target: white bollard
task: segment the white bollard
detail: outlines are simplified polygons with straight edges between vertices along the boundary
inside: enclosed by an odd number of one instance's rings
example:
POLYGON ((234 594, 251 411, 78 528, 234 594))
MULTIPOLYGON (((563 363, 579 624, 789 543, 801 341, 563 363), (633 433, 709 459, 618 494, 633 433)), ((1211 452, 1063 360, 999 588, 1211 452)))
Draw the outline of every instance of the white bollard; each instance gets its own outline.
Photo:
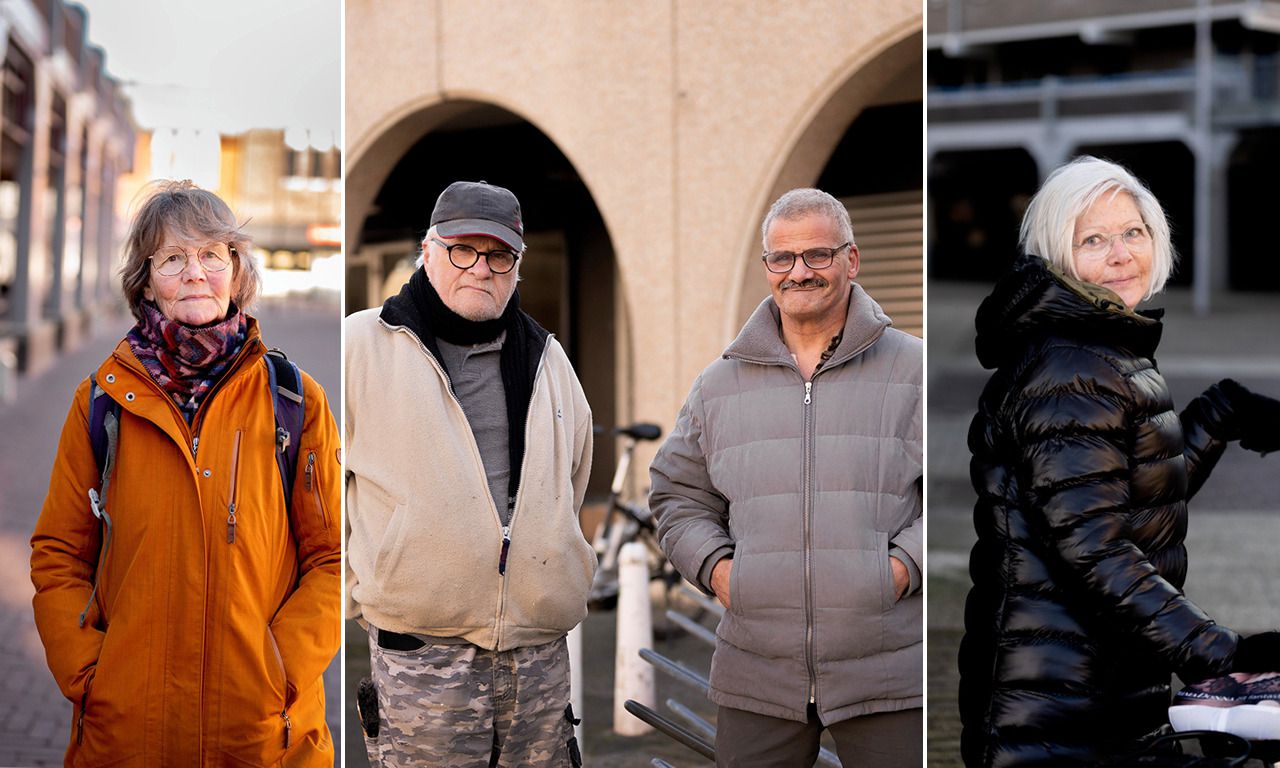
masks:
MULTIPOLYGON (((567 638, 567 644, 571 668, 571 697, 570 701, 575 718, 582 719, 584 710, 583 701, 583 663, 582 624, 580 623, 569 632, 567 638)), ((581 721, 575 728, 575 735, 581 753, 585 754, 583 735, 583 727, 581 721)))
POLYGON ((656 700, 653 668, 638 655, 642 648, 653 648, 652 635, 648 555, 645 545, 636 541, 623 545, 619 558, 618 570, 619 594, 617 609, 614 702, 614 731, 620 735, 637 736, 650 732, 653 728, 624 709, 625 700, 634 700, 651 708, 656 707, 656 700))

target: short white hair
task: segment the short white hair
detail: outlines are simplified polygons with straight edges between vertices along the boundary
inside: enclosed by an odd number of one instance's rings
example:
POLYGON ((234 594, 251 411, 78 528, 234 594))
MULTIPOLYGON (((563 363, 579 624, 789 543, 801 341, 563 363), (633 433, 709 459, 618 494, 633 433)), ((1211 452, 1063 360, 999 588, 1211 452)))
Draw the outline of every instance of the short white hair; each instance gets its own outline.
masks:
POLYGON ((1104 195, 1125 192, 1132 197, 1151 236, 1154 250, 1151 277, 1144 300, 1161 291, 1172 272, 1176 258, 1171 242, 1169 225, 1162 206, 1146 186, 1125 168, 1115 163, 1090 156, 1081 156, 1053 171, 1029 203, 1020 228, 1019 243, 1024 253, 1039 256, 1073 278, 1079 279, 1073 256, 1074 232, 1077 219, 1104 195))
POLYGON ((762 246, 767 250, 769 229, 775 218, 791 221, 813 214, 825 215, 833 224, 839 237, 852 244, 854 240, 853 230, 848 209, 837 199, 825 191, 814 188, 799 188, 788 191, 772 204, 761 225, 762 246))

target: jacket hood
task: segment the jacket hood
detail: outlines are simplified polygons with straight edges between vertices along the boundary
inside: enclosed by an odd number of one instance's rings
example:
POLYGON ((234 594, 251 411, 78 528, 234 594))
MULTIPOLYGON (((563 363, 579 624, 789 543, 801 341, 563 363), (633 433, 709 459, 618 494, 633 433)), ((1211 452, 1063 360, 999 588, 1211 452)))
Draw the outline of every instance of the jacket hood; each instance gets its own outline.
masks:
MULTIPOLYGON (((767 296, 755 309, 738 335, 723 353, 723 357, 744 359, 758 362, 789 365, 794 362, 780 332, 780 311, 772 296, 767 296)), ((857 283, 853 283, 842 338, 826 367, 841 363, 874 343, 892 322, 881 308, 857 283)))
POLYGON ((1049 336, 1058 336, 1087 342, 1096 341, 1125 348, 1139 356, 1152 357, 1161 337, 1163 310, 1132 311, 1126 308, 1119 296, 1104 287, 1071 278, 1036 255, 1024 254, 1013 265, 1010 272, 997 283, 993 291, 981 304, 976 315, 976 353, 983 368, 994 369, 1014 358, 1032 341, 1049 336))

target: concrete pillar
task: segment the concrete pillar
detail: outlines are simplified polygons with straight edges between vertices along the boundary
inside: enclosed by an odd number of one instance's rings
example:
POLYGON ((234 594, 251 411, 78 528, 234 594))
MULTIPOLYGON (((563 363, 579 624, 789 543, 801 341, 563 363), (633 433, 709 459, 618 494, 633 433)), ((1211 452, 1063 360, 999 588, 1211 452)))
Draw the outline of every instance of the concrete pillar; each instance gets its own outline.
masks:
POLYGON ((1210 310, 1212 287, 1211 281, 1212 261, 1211 213, 1214 181, 1211 140, 1212 76, 1213 47, 1211 33, 1210 0, 1198 0, 1199 13, 1196 23, 1196 40, 1195 53, 1196 75, 1194 111, 1194 140, 1191 144, 1195 161, 1194 187, 1194 208, 1195 234, 1193 248, 1192 298, 1195 314, 1207 314, 1210 310))

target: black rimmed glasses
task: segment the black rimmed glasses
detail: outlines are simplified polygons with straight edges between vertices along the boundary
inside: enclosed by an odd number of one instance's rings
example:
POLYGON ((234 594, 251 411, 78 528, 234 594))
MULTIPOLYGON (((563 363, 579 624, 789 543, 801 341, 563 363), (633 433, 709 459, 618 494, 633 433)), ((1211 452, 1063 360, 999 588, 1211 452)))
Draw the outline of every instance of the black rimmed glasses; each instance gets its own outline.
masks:
POLYGON ((835 255, 842 250, 851 246, 853 242, 846 243, 833 248, 814 248, 806 250, 799 254, 789 251, 773 251, 764 253, 762 258, 768 270, 775 273, 786 273, 792 270, 797 258, 802 259, 804 264, 811 270, 817 270, 829 267, 832 263, 835 255))
POLYGON ((226 243, 209 243, 193 252, 189 252, 176 246, 165 246, 149 257, 154 270, 162 276, 171 277, 181 274, 186 268, 190 259, 194 256, 206 272, 222 272, 231 264, 233 256, 237 254, 235 248, 226 243))
POLYGON ((447 250, 450 263, 455 267, 462 270, 467 270, 474 266, 481 256, 485 257, 488 268, 493 274, 504 274, 510 272, 515 266, 519 258, 519 254, 509 249, 499 248, 488 251, 480 251, 469 245, 459 243, 450 245, 432 236, 432 241, 447 250))

